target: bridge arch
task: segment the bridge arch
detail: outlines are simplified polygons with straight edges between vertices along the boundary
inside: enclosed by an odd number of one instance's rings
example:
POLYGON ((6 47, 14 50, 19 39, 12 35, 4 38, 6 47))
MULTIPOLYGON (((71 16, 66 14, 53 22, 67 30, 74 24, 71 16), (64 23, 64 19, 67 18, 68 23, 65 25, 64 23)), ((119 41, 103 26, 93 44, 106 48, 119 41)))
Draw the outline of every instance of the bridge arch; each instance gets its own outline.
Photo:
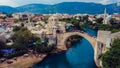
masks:
POLYGON ((77 41, 79 39, 83 38, 82 36, 76 34, 76 35, 71 35, 71 36, 66 37, 66 39, 64 40, 64 44, 65 44, 66 48, 69 48, 71 46, 72 43, 71 43, 72 41, 77 41), (71 40, 72 39, 72 40, 71 40), (68 42, 68 43, 67 42, 68 42), (70 42, 70 43, 69 43, 70 42), (70 45, 69 45, 70 44, 70 45))
POLYGON ((63 50, 67 50, 65 42, 67 38, 68 38, 73 35, 78 35, 84 38, 91 44, 94 51, 94 60, 97 66, 99 66, 100 63, 98 59, 98 55, 102 54, 100 53, 102 52, 98 50, 100 50, 98 47, 99 44, 98 43, 97 39, 94 37, 93 37, 86 33, 74 32, 67 32, 65 33, 57 34, 57 48, 63 50), (97 46, 96 47, 96 45, 97 45, 97 46))
POLYGON ((74 32, 65 32, 67 33, 58 34, 59 37, 56 39, 58 40, 57 45, 62 47, 66 48, 66 40, 70 37, 74 35, 77 35, 82 37, 86 39, 87 41, 88 39, 88 41, 92 46, 95 51, 96 38, 95 38, 91 36, 86 33, 74 32))

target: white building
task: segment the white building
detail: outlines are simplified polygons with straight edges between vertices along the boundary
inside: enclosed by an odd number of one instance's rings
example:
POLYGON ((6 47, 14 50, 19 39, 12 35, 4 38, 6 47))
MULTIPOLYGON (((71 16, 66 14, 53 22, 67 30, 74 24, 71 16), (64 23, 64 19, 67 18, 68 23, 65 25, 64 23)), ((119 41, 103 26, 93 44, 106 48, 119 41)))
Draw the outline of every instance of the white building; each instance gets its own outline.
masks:
POLYGON ((103 19, 103 24, 108 24, 107 21, 107 14, 106 9, 105 7, 104 14, 104 19, 103 17, 104 21, 103 19))
POLYGON ((20 19, 21 17, 22 16, 18 13, 16 13, 12 14, 13 18, 16 19, 20 19))
POLYGON ((6 15, 7 14, 0 13, 0 17, 5 17, 6 15))

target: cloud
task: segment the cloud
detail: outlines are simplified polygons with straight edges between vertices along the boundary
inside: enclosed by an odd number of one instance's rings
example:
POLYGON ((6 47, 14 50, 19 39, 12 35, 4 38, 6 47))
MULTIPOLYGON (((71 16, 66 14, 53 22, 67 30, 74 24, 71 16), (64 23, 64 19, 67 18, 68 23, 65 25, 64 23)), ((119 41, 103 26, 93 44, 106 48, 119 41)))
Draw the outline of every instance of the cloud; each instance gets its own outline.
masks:
POLYGON ((0 0, 0 5, 6 5, 14 7, 28 4, 35 3, 44 3, 42 4, 48 3, 48 4, 52 1, 48 0, 0 0))
POLYGON ((39 3, 44 4, 54 4, 62 2, 93 2, 97 3, 108 4, 118 2, 120 2, 120 0, 0 0, 0 5, 6 5, 10 6, 15 7, 28 4, 34 3, 38 3, 41 4, 39 3))
POLYGON ((0 5, 15 5, 14 1, 10 0, 0 0, 0 5))
POLYGON ((120 0, 102 0, 98 3, 105 4, 109 4, 113 3, 120 2, 120 0))

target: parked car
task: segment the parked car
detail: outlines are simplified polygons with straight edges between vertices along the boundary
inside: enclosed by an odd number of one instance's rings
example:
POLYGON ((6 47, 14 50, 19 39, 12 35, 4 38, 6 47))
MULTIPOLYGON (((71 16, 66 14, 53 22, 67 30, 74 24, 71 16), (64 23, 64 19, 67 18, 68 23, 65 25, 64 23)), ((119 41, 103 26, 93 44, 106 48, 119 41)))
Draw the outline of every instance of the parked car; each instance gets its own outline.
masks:
POLYGON ((29 54, 25 54, 22 56, 27 57, 29 56, 29 54))
POLYGON ((1 64, 3 62, 6 61, 6 58, 1 58, 0 61, 1 64))
POLYGON ((8 64, 12 64, 14 62, 12 61, 7 61, 8 64))

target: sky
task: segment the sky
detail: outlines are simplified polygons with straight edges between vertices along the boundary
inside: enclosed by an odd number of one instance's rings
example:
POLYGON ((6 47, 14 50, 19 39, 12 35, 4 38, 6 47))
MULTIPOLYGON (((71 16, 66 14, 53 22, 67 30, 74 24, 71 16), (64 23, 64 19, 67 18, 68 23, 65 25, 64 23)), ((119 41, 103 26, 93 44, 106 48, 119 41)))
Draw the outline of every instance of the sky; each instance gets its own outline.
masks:
POLYGON ((40 4, 54 4, 64 2, 91 2, 104 4, 108 4, 113 3, 120 2, 120 0, 0 0, 0 5, 5 5, 15 7, 22 6, 23 5, 35 3, 40 4))

